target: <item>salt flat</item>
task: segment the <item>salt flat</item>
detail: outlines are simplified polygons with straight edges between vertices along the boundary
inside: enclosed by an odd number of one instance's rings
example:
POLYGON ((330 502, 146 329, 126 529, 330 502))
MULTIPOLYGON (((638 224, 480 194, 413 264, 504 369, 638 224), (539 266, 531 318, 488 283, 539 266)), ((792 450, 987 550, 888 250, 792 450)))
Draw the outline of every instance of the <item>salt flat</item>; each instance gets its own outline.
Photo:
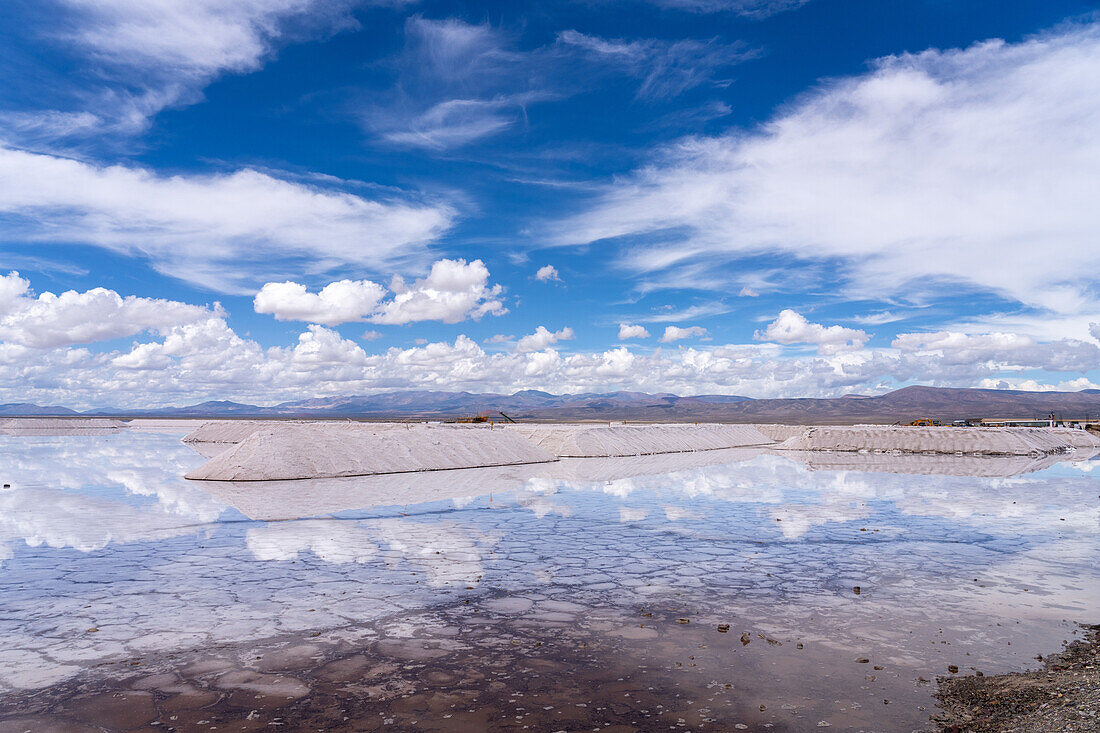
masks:
POLYGON ((923 726, 934 705, 932 680, 951 666, 990 674, 1026 668, 1075 633, 1072 622, 1097 607, 1097 484, 1100 465, 1083 451, 1045 456, 966 456, 775 450, 769 446, 630 457, 563 459, 547 463, 300 481, 210 482, 182 478, 205 461, 176 434, 124 429, 105 436, 0 437, 0 465, 11 488, 0 492, 0 724, 31 729, 73 729, 73 716, 114 730, 122 699, 142 726, 231 729, 239 726, 334 727, 348 714, 408 728, 431 710, 442 710, 462 728, 485 727, 470 711, 543 729, 564 717, 583 727, 665 728, 681 719, 716 729, 763 728, 913 730, 923 726))

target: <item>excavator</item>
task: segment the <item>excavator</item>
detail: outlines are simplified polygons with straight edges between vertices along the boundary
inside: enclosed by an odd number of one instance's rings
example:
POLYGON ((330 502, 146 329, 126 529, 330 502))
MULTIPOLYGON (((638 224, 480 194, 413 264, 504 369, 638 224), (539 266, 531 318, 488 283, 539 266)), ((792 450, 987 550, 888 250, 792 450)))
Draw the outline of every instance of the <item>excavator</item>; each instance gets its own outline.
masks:
MULTIPOLYGON (((492 422, 492 418, 489 414, 479 413, 476 415, 459 417, 454 421, 458 423, 481 423, 492 422)), ((511 423, 516 423, 516 421, 504 413, 499 411, 499 414, 511 423)))

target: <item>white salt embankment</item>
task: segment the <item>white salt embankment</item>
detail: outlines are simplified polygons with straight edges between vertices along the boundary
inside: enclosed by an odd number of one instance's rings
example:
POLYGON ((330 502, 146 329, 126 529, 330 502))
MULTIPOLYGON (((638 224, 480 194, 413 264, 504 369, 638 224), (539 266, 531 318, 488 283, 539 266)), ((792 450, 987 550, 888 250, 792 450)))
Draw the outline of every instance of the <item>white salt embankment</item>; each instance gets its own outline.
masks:
POLYGON ((0 421, 0 434, 12 436, 63 436, 102 435, 114 433, 126 428, 127 424, 120 420, 105 418, 8 418, 0 421))
MULTIPOLYGON (((988 456, 1038 456, 1100 449, 1100 438, 1080 430, 1044 428, 978 428, 867 426, 790 428, 790 436, 778 444, 754 425, 722 424, 684 425, 564 425, 528 424, 503 426, 333 422, 267 422, 237 421, 212 423, 192 432, 186 440, 212 459, 187 477, 215 481, 250 481, 325 478, 540 463, 563 458, 611 458, 697 452, 756 447, 791 451, 988 456)), ((971 470, 1003 475, 1007 467, 974 466, 971 470)), ((770 431, 778 438, 789 432, 775 429, 770 431)))
POLYGON ((560 458, 617 457, 714 450, 741 447, 769 445, 774 442, 751 425, 727 424, 705 424, 701 425, 648 425, 624 426, 576 425, 514 425, 507 428, 524 436, 543 449, 560 458))
POLYGON ((202 443, 235 444, 241 442, 259 430, 281 425, 295 425, 304 423, 297 421, 267 421, 245 420, 224 420, 205 422, 187 434, 182 440, 186 443, 202 443))
POLYGON ((1080 448, 1094 448, 1100 446, 1100 438, 1081 430, 1049 428, 972 428, 863 425, 865 426, 825 426, 811 427, 779 444, 776 448, 782 450, 815 451, 852 451, 984 455, 1041 455, 1064 452, 1080 448))
POLYGON ((555 458, 517 433, 503 430, 471 429, 427 425, 379 426, 363 423, 316 423, 275 425, 255 431, 235 447, 224 451, 185 477, 192 479, 234 481, 278 480, 353 476, 548 462, 555 458))
POLYGON ((771 424, 753 424, 755 428, 769 439, 776 442, 782 442, 790 438, 803 434, 809 426, 801 425, 771 424))

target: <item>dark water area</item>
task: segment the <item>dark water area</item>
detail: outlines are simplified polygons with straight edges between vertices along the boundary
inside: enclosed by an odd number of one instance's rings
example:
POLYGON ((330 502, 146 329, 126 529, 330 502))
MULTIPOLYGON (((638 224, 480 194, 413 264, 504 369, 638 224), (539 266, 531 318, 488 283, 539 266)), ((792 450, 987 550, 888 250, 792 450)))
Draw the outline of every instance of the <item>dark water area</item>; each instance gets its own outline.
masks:
POLYGON ((631 459, 585 459, 534 466, 322 481, 231 484, 184 481, 182 474, 205 460, 173 434, 128 430, 112 436, 0 438, 0 563, 0 732, 108 730, 538 730, 818 730, 909 731, 927 728, 938 674, 1024 670, 1077 634, 1075 622, 1094 622, 1100 599, 1100 462, 1085 459, 1029 464, 1018 459, 817 458, 739 450, 631 459))

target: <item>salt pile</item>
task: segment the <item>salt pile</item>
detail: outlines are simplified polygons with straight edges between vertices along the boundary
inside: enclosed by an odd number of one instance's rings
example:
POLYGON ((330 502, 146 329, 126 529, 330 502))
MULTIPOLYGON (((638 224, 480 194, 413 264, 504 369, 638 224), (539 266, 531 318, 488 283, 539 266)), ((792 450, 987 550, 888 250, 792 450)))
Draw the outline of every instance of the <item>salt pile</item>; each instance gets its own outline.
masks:
POLYGON ((242 420, 228 420, 206 422, 190 432, 183 439, 184 443, 203 443, 236 444, 241 442, 259 430, 279 425, 302 424, 297 422, 242 420))
POLYGON ((780 443, 776 448, 784 450, 819 451, 854 451, 924 453, 987 455, 1041 455, 1068 451, 1080 447, 1092 447, 1100 445, 1100 440, 1084 431, 1064 429, 1038 428, 978 428, 887 426, 867 426, 825 427, 809 427, 802 433, 780 443))
POLYGON ((617 457, 714 450, 741 447, 768 445, 774 442, 751 425, 717 424, 698 425, 649 425, 627 426, 577 425, 518 425, 507 428, 523 435, 539 447, 560 458, 617 457))
POLYGON ((185 477, 192 479, 232 481, 277 480, 353 476, 546 462, 554 460, 553 456, 511 430, 459 429, 439 426, 411 425, 403 429, 396 425, 380 426, 367 423, 281 424, 256 430, 235 447, 220 454, 185 477))
MULTIPOLYGON (((254 481, 326 478, 541 463, 563 458, 619 458, 758 447, 794 451, 830 451, 887 454, 960 454, 972 456, 1041 456, 1075 451, 1100 451, 1100 438, 1080 430, 1045 428, 984 428, 865 426, 830 427, 758 426, 741 424, 663 425, 565 425, 527 424, 503 426, 333 422, 247 421, 221 421, 205 424, 184 439, 211 459, 187 478, 220 481, 254 481), (773 438, 788 437, 777 445, 773 438)), ((1033 469, 1027 460, 1018 465, 994 467, 985 464, 963 467, 910 466, 910 471, 923 473, 956 472, 977 475, 1011 475, 1033 469)))
POLYGON ((1068 428, 1051 428, 1045 430, 1056 435, 1061 439, 1066 441, 1075 448, 1080 449, 1096 449, 1100 450, 1100 435, 1085 430, 1068 428))
POLYGON ((70 436, 110 434, 126 428, 127 424, 121 420, 104 418, 10 418, 0 421, 0 434, 14 436, 70 436))
MULTIPOLYGON (((278 426, 299 425, 330 425, 334 424, 345 425, 359 424, 351 421, 295 420, 223 420, 206 422, 184 436, 183 442, 190 444, 238 444, 257 431, 278 426)), ((392 429, 408 427, 409 423, 368 423, 373 429, 392 429)))
POLYGON ((777 442, 781 442, 795 436, 802 435, 808 429, 807 426, 801 425, 771 424, 757 424, 752 426, 771 440, 777 442))

